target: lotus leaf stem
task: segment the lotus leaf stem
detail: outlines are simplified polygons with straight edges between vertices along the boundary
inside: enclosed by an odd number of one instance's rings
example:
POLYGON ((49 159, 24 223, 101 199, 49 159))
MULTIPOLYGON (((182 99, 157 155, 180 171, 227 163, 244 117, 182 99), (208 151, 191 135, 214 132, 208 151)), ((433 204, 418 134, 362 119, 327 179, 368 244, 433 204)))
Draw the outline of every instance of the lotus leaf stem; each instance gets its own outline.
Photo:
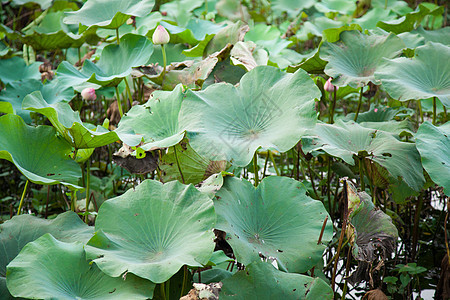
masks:
POLYGON ((327 195, 329 211, 330 215, 331 213, 331 208, 332 210, 331 201, 331 167, 332 157, 330 156, 328 156, 327 167, 327 195))
POLYGON ((357 109, 354 120, 356 123, 361 107, 362 103, 363 89, 365 87, 361 87, 360 92, 360 93, 357 109))
POLYGON ((280 173, 275 162, 272 152, 269 150, 268 149, 269 153, 269 157, 274 167, 275 171, 278 177, 279 175, 280 177, 280 173))
POLYGON ((433 113, 432 124, 435 125, 436 125, 436 109, 437 111, 436 102, 436 97, 433 97, 432 103, 433 105, 433 113))
POLYGON ((334 114, 336 102, 337 94, 337 89, 335 85, 334 87, 333 98, 332 102, 331 107, 329 118, 329 124, 333 124, 334 122, 334 114))
POLYGON ((115 86, 116 95, 117 99, 118 108, 121 119, 123 117, 123 113, 121 105, 120 96, 118 89, 118 86, 115 86))
POLYGON ((360 180, 361 190, 364 191, 365 191, 364 174, 364 167, 363 163, 364 158, 359 158, 359 170, 360 180))
POLYGON ((21 213, 22 208, 25 196, 28 186, 29 180, 27 179, 21 198, 19 205, 19 206, 18 210, 17 215, 20 215, 21 213))
POLYGON ((265 162, 263 171, 263 175, 262 179, 263 178, 266 176, 266 172, 268 163, 270 150, 268 150, 266 154, 265 162))
POLYGON ((259 183, 258 171, 257 158, 257 152, 255 151, 253 158, 253 164, 255 180, 255 187, 257 187, 259 183))
POLYGON ((187 267, 185 264, 183 267, 183 278, 181 292, 180 298, 184 295, 184 291, 186 287, 187 275, 188 272, 187 267))
POLYGON ((132 106, 133 100, 129 84, 127 78, 125 77, 124 79, 126 87, 126 91, 130 102, 129 105, 130 103, 130 109, 132 106))
POLYGON ((120 45, 119 30, 120 29, 116 28, 116 33, 117 45, 120 45))
POLYGON ((88 221, 89 208, 90 200, 90 159, 88 159, 86 163, 86 203, 85 214, 85 218, 84 220, 87 225, 88 221))
POLYGON ((166 57, 165 46, 163 43, 161 46, 163 58, 163 63, 162 80, 161 86, 162 90, 164 86, 164 81, 166 72, 166 68, 167 62, 166 57))
POLYGON ((183 184, 185 184, 185 180, 180 166, 177 153, 176 146, 173 146, 174 154, 178 170, 180 174, 181 178, 183 184))

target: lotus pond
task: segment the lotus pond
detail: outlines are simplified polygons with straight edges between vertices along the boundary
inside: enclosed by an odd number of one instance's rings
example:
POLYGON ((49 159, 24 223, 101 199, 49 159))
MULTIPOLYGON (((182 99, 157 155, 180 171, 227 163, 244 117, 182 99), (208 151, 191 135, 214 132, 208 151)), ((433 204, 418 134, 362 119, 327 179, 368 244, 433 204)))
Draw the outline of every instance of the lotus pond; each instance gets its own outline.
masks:
POLYGON ((450 127, 447 110, 450 106, 450 32, 447 1, 351 0, 128 0, 13 0, 1 1, 0 60, 0 299, 348 299, 450 299, 450 265, 447 229, 450 188, 450 127))

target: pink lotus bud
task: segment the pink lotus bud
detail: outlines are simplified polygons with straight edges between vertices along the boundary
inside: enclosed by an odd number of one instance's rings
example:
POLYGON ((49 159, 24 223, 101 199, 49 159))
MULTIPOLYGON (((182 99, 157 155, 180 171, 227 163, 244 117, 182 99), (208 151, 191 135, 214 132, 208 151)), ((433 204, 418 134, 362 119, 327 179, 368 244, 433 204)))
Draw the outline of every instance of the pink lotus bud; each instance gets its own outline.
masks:
MULTIPOLYGON (((332 78, 330 77, 326 82, 324 86, 325 91, 330 92, 334 92, 334 87, 335 87, 331 82, 332 78)), ((337 91, 339 87, 336 87, 336 89, 337 91)))
POLYGON ((85 88, 81 93, 82 98, 87 101, 92 101, 96 100, 97 97, 95 93, 95 89, 93 88, 85 88))
POLYGON ((375 114, 378 110, 378 108, 375 108, 374 110, 375 114))
POLYGON ((162 25, 158 25, 156 29, 153 34, 152 38, 153 44, 158 45, 165 44, 169 43, 170 37, 169 33, 167 31, 162 25))

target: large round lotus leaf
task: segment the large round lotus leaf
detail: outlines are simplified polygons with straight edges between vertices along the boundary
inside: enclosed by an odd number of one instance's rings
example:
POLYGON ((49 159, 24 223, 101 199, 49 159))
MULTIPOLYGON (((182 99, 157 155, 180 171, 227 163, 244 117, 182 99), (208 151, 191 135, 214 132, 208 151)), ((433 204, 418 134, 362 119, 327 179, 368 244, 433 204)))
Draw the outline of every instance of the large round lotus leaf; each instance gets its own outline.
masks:
MULTIPOLYGON (((279 266, 289 272, 303 273, 310 269, 322 260, 322 253, 325 248, 323 244, 317 245, 322 226, 327 214, 326 210, 321 202, 314 200, 306 195, 306 188, 299 182, 287 177, 270 176, 262 180, 256 189, 250 182, 232 177, 226 178, 223 186, 216 194, 214 204, 218 218, 216 228, 227 232, 227 241, 231 246, 238 261, 246 265, 254 261, 260 260, 260 255, 276 260, 279 266)), ((324 230, 323 241, 330 241, 332 234, 331 223, 324 230)))
POLYGON ((333 125, 325 124, 317 124, 314 130, 316 137, 303 139, 304 152, 310 152, 314 150, 321 149, 333 156, 341 158, 347 163, 351 165, 355 164, 353 156, 365 157, 365 159, 378 164, 387 170, 389 174, 389 181, 394 184, 399 183, 399 178, 403 179, 404 182, 414 190, 418 191, 422 188, 425 181, 418 151, 413 143, 400 142, 390 133, 379 130, 364 127, 352 121, 347 123, 339 120, 333 125))
POLYGON ((54 104, 48 104, 44 99, 39 91, 37 91, 25 96, 23 103, 23 109, 29 110, 40 113, 46 116, 57 130, 71 145, 77 149, 94 148, 107 145, 116 141, 119 139, 116 133, 109 131, 101 126, 97 126, 96 130, 91 130, 86 127, 81 120, 78 112, 73 111, 69 104, 61 102, 54 104))
POLYGON ((35 91, 41 91, 41 92, 48 103, 56 103, 62 101, 70 101, 74 96, 73 89, 69 86, 60 86, 58 80, 54 80, 44 86, 40 80, 30 79, 25 81, 15 81, 7 85, 0 93, 0 101, 5 101, 11 103, 15 114, 21 116, 27 123, 31 122, 30 112, 22 109, 23 100, 25 96, 35 91))
POLYGON ((183 97, 181 85, 178 85, 172 92, 158 91, 153 92, 152 97, 143 105, 137 105, 132 107, 123 117, 120 122, 116 131, 120 139, 125 143, 131 146, 136 146, 143 140, 145 144, 141 148, 145 150, 149 150, 153 148, 165 148, 175 145, 181 141, 186 130, 180 126, 178 119, 179 114, 183 97))
POLYGON ((155 284, 147 280, 128 274, 124 279, 111 277, 101 272, 96 265, 91 265, 86 259, 83 243, 67 243, 59 241, 50 234, 46 234, 40 238, 26 245, 16 258, 10 262, 7 268, 7 286, 12 295, 18 297, 46 299, 94 299, 98 300, 121 299, 148 299, 152 297, 155 284))
POLYGON ((92 88, 97 89, 101 87, 100 85, 93 83, 87 82, 91 76, 91 73, 87 74, 87 72, 83 72, 83 70, 79 71, 77 68, 72 65, 67 61, 63 61, 58 67, 56 71, 57 78, 61 86, 72 87, 76 91, 81 93, 83 89, 88 88, 92 88))
POLYGON ((67 17, 63 19, 65 24, 81 24, 88 27, 95 26, 114 29, 119 27, 126 22, 129 16, 137 16, 141 17, 150 13, 154 5, 155 0, 130 0, 126 1, 118 0, 88 0, 79 11, 71 12, 66 12, 67 17))
POLYGON ((419 128, 415 137, 417 148, 421 156, 423 166, 430 176, 433 181, 444 188, 444 192, 446 195, 450 195, 450 122, 438 127, 433 126, 430 122, 424 122, 419 128))
POLYGON ((45 234, 50 233, 59 240, 67 242, 79 242, 86 243, 92 236, 94 232, 93 227, 90 227, 83 223, 77 214, 71 211, 58 215, 55 219, 51 220, 41 219, 31 215, 24 215, 16 216, 0 225, 0 295, 4 296, 9 295, 6 285, 6 267, 17 255, 26 244, 35 240, 45 234))
POLYGON ((383 58, 393 58, 399 55, 404 45, 400 38, 392 34, 384 36, 378 35, 367 35, 363 34, 358 31, 345 31, 340 34, 340 41, 335 43, 324 42, 320 49, 320 58, 329 62, 325 68, 325 73, 334 78, 333 83, 338 86, 344 86, 349 85, 356 88, 366 85, 370 82, 376 83, 374 75, 375 71, 378 70, 384 61, 383 58))
POLYGON ((100 208, 96 222, 96 234, 88 243, 86 250, 89 258, 93 260, 103 272, 111 276, 116 277, 128 272, 156 283, 164 282, 177 272, 183 265, 194 266, 201 266, 206 264, 211 256, 215 245, 213 241, 214 237, 213 230, 215 223, 215 215, 212 200, 191 185, 187 186, 177 181, 173 181, 164 185, 159 182, 147 179, 134 189, 130 189, 123 195, 104 202, 100 208))
POLYGON ((41 126, 35 127, 27 126, 19 116, 8 114, 0 117, 0 159, 5 159, 15 164, 21 173, 31 181, 37 184, 42 184, 47 185, 60 183, 75 188, 81 188, 75 184, 81 176, 81 170, 78 164, 69 157, 72 150, 71 145, 61 138, 56 135, 56 130, 50 126, 41 126))
POLYGON ((437 43, 430 42, 425 45, 415 49, 415 53, 413 59, 405 58, 400 58, 389 60, 387 64, 376 74, 376 78, 381 80, 383 86, 391 97, 403 101, 414 99, 424 99, 437 96, 444 106, 450 107, 450 47, 437 43))
POLYGON ((324 299, 333 299, 333 290, 321 279, 299 274, 287 273, 278 270, 268 263, 261 261, 256 261, 247 266, 245 270, 239 271, 229 278, 222 280, 223 285, 219 295, 219 299, 229 299, 241 300, 253 299, 266 300, 276 299, 291 300, 306 299, 311 300, 324 299))
POLYGON ((276 15, 280 15, 284 12, 286 12, 291 16, 297 16, 301 10, 309 8, 317 2, 313 0, 298 1, 296 0, 272 0, 271 3, 272 9, 276 15))
POLYGON ((16 57, 12 57, 14 58, 0 60, 0 81, 2 81, 4 85, 20 80, 25 81, 31 79, 40 80, 41 76, 39 70, 40 62, 35 62, 27 66, 25 62, 22 58, 16 57))
POLYGON ((251 160, 256 149, 261 146, 267 148, 274 148, 281 152, 285 152, 294 146, 307 129, 313 127, 316 121, 316 116, 314 108, 314 99, 320 97, 320 92, 308 74, 303 69, 291 74, 287 74, 273 67, 265 66, 258 66, 243 76, 238 87, 225 83, 214 84, 202 91, 188 91, 180 112, 180 123, 185 124, 191 145, 195 151, 201 155, 216 161, 223 160, 230 160, 234 164, 240 166, 246 166, 251 160))
POLYGON ((96 64, 89 60, 85 60, 83 67, 80 71, 64 61, 57 69, 57 75, 65 84, 72 80, 78 91, 81 87, 86 81, 105 86, 117 86, 123 78, 131 74, 132 68, 146 64, 153 53, 153 44, 144 36, 132 34, 127 34, 121 37, 119 45, 113 44, 107 46, 103 49, 99 62, 96 64))

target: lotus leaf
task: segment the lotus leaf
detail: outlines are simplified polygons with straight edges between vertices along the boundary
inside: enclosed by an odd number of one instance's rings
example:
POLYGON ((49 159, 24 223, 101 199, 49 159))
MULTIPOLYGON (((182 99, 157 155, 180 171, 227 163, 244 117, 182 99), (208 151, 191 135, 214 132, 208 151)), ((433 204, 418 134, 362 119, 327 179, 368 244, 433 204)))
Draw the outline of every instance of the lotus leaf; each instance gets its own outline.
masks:
POLYGON ((5 89, 0 92, 0 101, 5 101, 11 103, 15 114, 21 116, 25 122, 30 123, 31 121, 30 112, 22 109, 23 101, 26 95, 39 90, 49 104, 57 103, 63 101, 70 101, 74 96, 73 89, 69 86, 60 85, 58 80, 54 80, 47 84, 43 85, 40 80, 29 79, 25 81, 15 81, 7 85, 5 89))
POLYGON ((56 135, 56 130, 50 126, 44 126, 32 127, 27 125, 19 116, 8 114, 0 117, 0 159, 5 159, 15 164, 21 173, 31 181, 37 184, 51 185, 60 183, 73 188, 81 188, 75 184, 81 176, 81 172, 80 168, 76 162, 69 158, 69 154, 72 150, 71 145, 56 135))
POLYGON ((17 57, 13 57, 9 59, 4 59, 0 60, 0 79, 5 85, 19 80, 26 81, 30 79, 40 80, 41 76, 39 72, 39 67, 41 63, 39 62, 35 62, 27 66, 25 62, 22 58, 17 57))
POLYGON ((215 215, 212 201, 208 196, 200 192, 191 185, 187 186, 177 181, 173 181, 164 185, 159 182, 151 180, 145 180, 134 189, 128 190, 125 194, 104 202, 99 211, 95 226, 97 232, 89 242, 86 249, 87 255, 102 271, 111 276, 116 277, 128 272, 156 283, 161 283, 166 281, 184 265, 200 267, 208 262, 214 250, 214 235, 212 230, 215 224, 215 215))
POLYGON ((413 12, 408 13, 400 18, 396 20, 388 21, 379 21, 376 26, 383 29, 383 30, 397 34, 404 32, 408 32, 414 30, 421 22, 423 18, 432 12, 422 4, 419 4, 418 8, 413 12))
POLYGON ((324 42, 320 49, 320 58, 329 62, 325 68, 325 73, 334 78, 333 83, 338 86, 342 86, 349 85, 355 88, 364 86, 371 82, 378 84, 375 80, 374 73, 379 70, 384 61, 383 58, 393 58, 399 55, 404 45, 400 38, 392 34, 384 36, 378 35, 367 35, 363 34, 358 31, 345 31, 340 34, 340 41, 335 43, 324 42))
POLYGON ((428 173, 433 181, 444 188, 444 193, 449 196, 450 194, 450 122, 438 127, 434 126, 429 122, 427 121, 420 126, 415 136, 417 148, 421 156, 422 163, 424 168, 428 173))
POLYGON ((312 300, 321 299, 333 299, 333 292, 330 287, 321 279, 299 274, 287 273, 278 270, 268 263, 260 261, 255 261, 246 267, 246 270, 240 271, 236 273, 231 277, 222 280, 223 284, 219 297, 221 299, 234 299, 238 300, 255 299, 283 299, 287 300, 302 299, 312 300))
POLYGON ((314 99, 320 97, 320 92, 309 76, 302 69, 292 74, 286 74, 273 67, 265 66, 258 66, 243 76, 238 87, 224 83, 214 84, 201 91, 188 91, 180 112, 180 121, 188 131, 191 146, 199 154, 213 160, 229 160, 237 166, 246 166, 251 160, 255 151, 261 146, 267 148, 272 147, 281 152, 287 151, 297 143, 307 128, 313 127, 316 120, 314 108, 314 99), (287 131, 286 124, 290 126, 287 131))
MULTIPOLYGON (((317 243, 327 213, 321 202, 314 200, 306 195, 306 188, 299 182, 287 177, 270 176, 263 179, 256 189, 246 180, 242 180, 232 177, 227 177, 223 186, 216 194, 214 204, 218 218, 216 229, 227 232, 227 241, 231 246, 238 261, 245 265, 260 260, 260 255, 266 258, 275 259, 279 267, 289 272, 303 273, 310 269, 322 260, 322 252, 326 246, 317 243)), ((332 229, 329 223, 324 232, 323 241, 328 241, 331 237, 332 229)))
POLYGON ((185 130, 179 123, 178 116, 183 98, 182 88, 179 84, 172 92, 164 91, 156 91, 152 94, 152 98, 148 102, 143 105, 136 105, 128 112, 122 118, 116 131, 120 139, 125 143, 131 146, 136 146, 143 140, 144 144, 141 148, 144 150, 152 150, 156 148, 166 148, 177 144, 184 138, 185 130))
POLYGON ((11 2, 15 5, 19 6, 24 5, 30 3, 35 3, 37 4, 44 10, 48 8, 52 5, 52 1, 50 0, 14 0, 11 2))
POLYGON ((450 47, 437 43, 430 42, 415 49, 415 53, 412 59, 402 57, 390 60, 388 60, 386 65, 375 74, 376 78, 381 81, 383 86, 390 96, 401 101, 406 101, 412 99, 424 99, 432 97, 437 97, 446 107, 450 107, 450 47))
POLYGON ((420 157, 414 144, 399 141, 389 133, 375 129, 365 128, 356 123, 352 122, 346 123, 339 119, 334 125, 324 124, 318 124, 314 130, 317 137, 311 139, 304 139, 304 147, 303 151, 308 152, 319 149, 322 149, 330 155, 340 158, 350 165, 354 165, 354 156, 368 160, 372 163, 375 163, 387 170, 390 184, 395 184, 399 183, 399 177, 409 186, 418 192, 423 186, 425 182, 420 161, 420 157))
POLYGON ((92 228, 83 223, 76 213, 70 211, 59 215, 54 220, 46 220, 30 215, 24 215, 16 216, 0 225, 0 295, 5 296, 9 295, 6 285, 6 267, 19 253, 26 244, 35 240, 45 234, 50 233, 59 240, 66 242, 74 242, 76 241, 84 243, 88 241, 92 236, 94 232, 92 228))
POLYGON ((380 255, 382 256, 382 259, 388 258, 395 249, 395 244, 398 237, 398 232, 390 217, 380 210, 375 207, 370 196, 364 192, 357 192, 356 189, 350 181, 346 181, 345 186, 345 192, 349 215, 348 217, 349 223, 347 230, 348 238, 352 247, 352 254, 360 263, 357 270, 351 275, 351 282, 359 282, 361 278, 366 276, 365 271, 365 265, 370 264, 376 259, 379 254, 377 250, 381 249, 380 255))
POLYGON ((47 117, 52 124, 63 137, 74 147, 78 149, 94 148, 107 145, 120 139, 115 132, 109 131, 101 126, 97 126, 94 131, 86 126, 92 127, 81 121, 78 111, 74 112, 69 104, 61 102, 54 104, 48 104, 44 99, 42 95, 38 90, 26 96, 23 102, 23 109, 29 110, 40 113, 47 117))
POLYGON ((95 26, 113 29, 117 28, 124 24, 130 16, 144 16, 150 12, 154 5, 155 0, 146 0, 142 1, 138 0, 131 0, 127 1, 117 0, 88 0, 82 7, 80 10, 73 12, 66 12, 66 18, 64 19, 64 23, 69 24, 81 24, 88 27, 95 26))
POLYGON ((7 285, 12 294, 17 297, 48 299, 103 299, 148 299, 152 297, 155 284, 129 273, 125 278, 114 278, 102 273, 96 265, 90 265, 86 258, 82 243, 67 243, 59 241, 48 233, 40 238, 26 245, 15 259, 8 264, 7 271, 7 285))

